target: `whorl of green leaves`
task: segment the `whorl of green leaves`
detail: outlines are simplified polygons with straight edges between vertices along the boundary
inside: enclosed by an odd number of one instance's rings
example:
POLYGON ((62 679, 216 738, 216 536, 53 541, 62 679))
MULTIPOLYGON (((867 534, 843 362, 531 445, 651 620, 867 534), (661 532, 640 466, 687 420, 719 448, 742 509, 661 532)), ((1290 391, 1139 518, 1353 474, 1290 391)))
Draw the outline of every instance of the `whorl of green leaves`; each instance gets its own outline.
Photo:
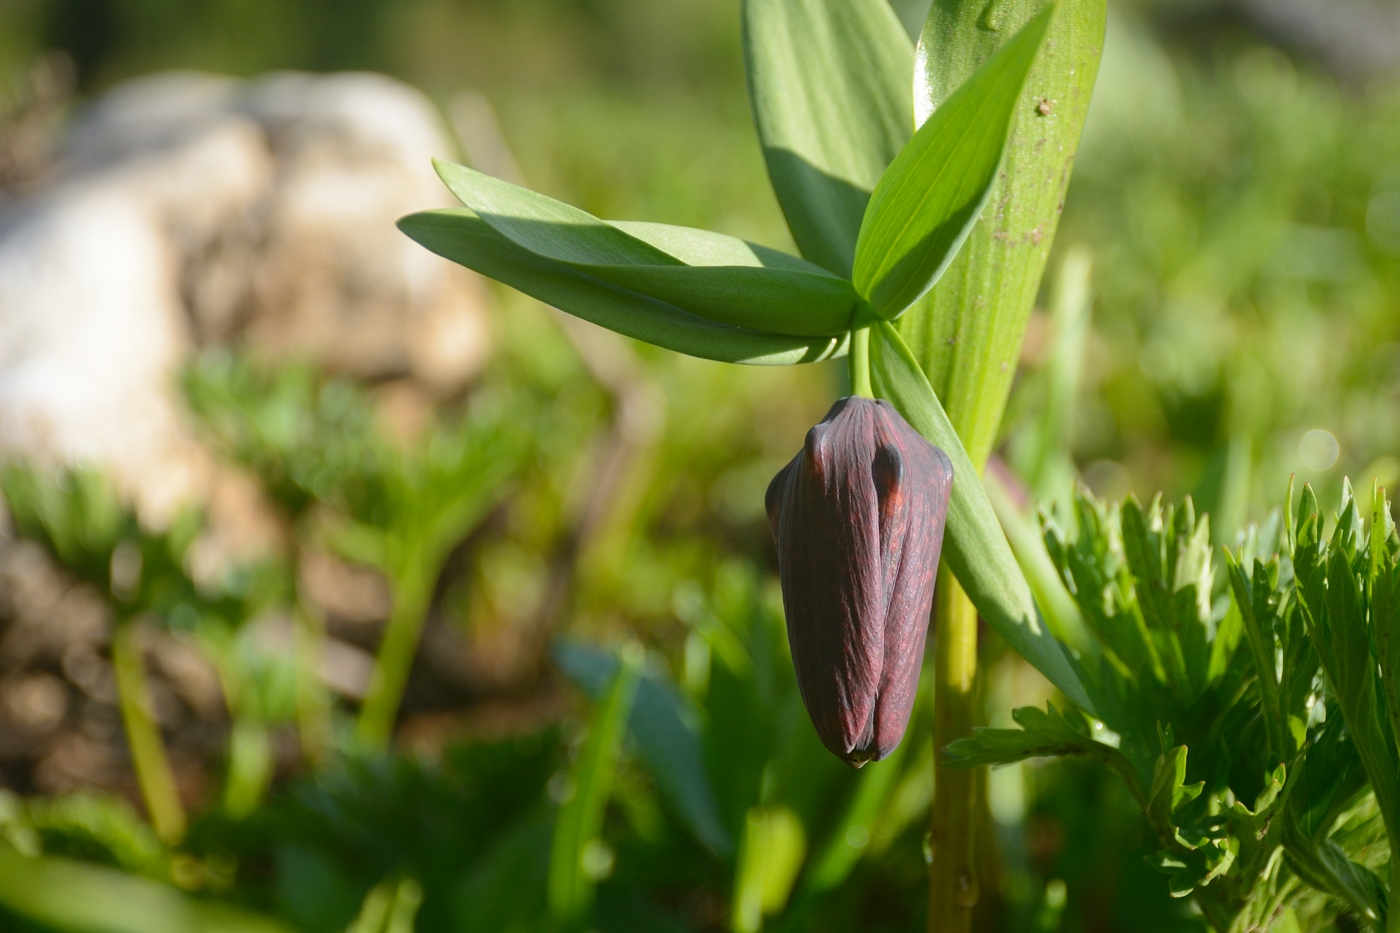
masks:
POLYGON ((202 516, 192 511, 183 512, 165 530, 155 531, 145 528, 105 475, 90 467, 46 469, 16 461, 0 466, 0 486, 18 533, 39 543, 80 580, 93 586, 129 615, 142 611, 162 612, 195 596, 194 585, 184 566, 185 553, 202 524, 202 516))
POLYGON ((464 167, 438 162, 438 173, 465 209, 418 213, 400 220, 401 229, 429 249, 586 320, 678 352, 727 362, 787 364, 852 354, 853 372, 873 373, 872 390, 893 402, 918 430, 960 463, 947 530, 949 563, 981 613, 1010 643, 1083 707, 1093 706, 1062 650, 1039 620, 1033 598, 977 477, 981 462, 970 460, 923 372, 894 330, 871 321, 896 318, 938 281, 977 222, 995 182, 1026 81, 1060 7, 1049 2, 969 75, 915 132, 913 125, 914 56, 906 35, 885 0, 748 0, 744 5, 744 42, 750 100, 774 188, 805 260, 721 234, 665 225, 605 221, 572 206, 464 167))
POLYGON ((745 48, 756 121, 776 189, 798 242, 812 262, 721 234, 665 225, 605 221, 569 205, 461 166, 438 162, 438 174, 466 209, 418 213, 400 220, 401 230, 435 252, 599 325, 679 352, 729 362, 780 364, 817 361, 842 353, 861 298, 883 317, 893 319, 936 282, 981 214, 1004 151, 1012 114, 1056 8, 1052 3, 989 61, 904 144, 912 128, 912 54, 900 25, 883 0, 811 0, 793 5, 756 0, 745 5, 745 48))

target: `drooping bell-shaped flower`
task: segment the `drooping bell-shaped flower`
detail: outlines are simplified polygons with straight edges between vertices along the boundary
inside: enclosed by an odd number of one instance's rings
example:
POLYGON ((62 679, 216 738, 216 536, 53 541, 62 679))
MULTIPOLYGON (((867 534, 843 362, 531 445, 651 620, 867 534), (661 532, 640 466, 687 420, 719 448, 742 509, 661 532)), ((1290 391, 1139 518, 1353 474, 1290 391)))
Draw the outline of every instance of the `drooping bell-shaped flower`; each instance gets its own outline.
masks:
POLYGON ((948 456, 921 437, 888 402, 850 396, 836 402, 823 421, 808 432, 803 450, 775 476, 767 491, 766 506, 775 537, 790 646, 800 691, 818 735, 831 751, 855 766, 887 756, 900 742, 912 711, 923 656, 953 474, 948 456))

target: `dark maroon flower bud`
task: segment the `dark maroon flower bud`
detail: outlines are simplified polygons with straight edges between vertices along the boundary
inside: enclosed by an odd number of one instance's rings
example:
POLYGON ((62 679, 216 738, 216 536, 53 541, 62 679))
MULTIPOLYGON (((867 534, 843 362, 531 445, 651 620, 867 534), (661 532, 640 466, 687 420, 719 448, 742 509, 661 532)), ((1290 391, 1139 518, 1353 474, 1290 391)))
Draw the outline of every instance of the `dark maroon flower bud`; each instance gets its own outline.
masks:
POLYGON ((912 711, 923 656, 953 474, 948 456, 917 434, 889 402, 851 396, 837 401, 823 421, 808 432, 803 450, 771 481, 765 502, 775 537, 790 645, 801 695, 820 739, 832 752, 855 766, 887 756, 900 742, 912 711))

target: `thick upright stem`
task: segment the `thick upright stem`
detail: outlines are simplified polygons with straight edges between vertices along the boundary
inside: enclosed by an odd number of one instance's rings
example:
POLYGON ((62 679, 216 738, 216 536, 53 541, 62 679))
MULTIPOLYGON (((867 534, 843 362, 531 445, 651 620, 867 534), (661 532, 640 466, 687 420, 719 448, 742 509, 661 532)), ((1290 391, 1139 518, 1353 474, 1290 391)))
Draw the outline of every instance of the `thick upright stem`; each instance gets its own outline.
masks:
POLYGON ((382 748, 388 744, 420 638, 432 593, 433 578, 427 567, 436 565, 424 560, 404 560, 401 565, 406 569, 395 577, 394 604, 383 635, 371 681, 357 724, 358 737, 367 747, 382 748))
POLYGON ((136 626, 129 620, 122 620, 114 628, 111 650, 113 667, 120 707, 128 745, 141 794, 156 834, 166 844, 175 844, 183 838, 186 828, 186 818, 157 722, 154 718, 136 626))
MULTIPOLYGON (((1393 850, 1390 862, 1390 882, 1389 901, 1386 920, 1386 933, 1400 933, 1400 858, 1393 850)), ((1392 839, 1392 849, 1396 847, 1397 840, 1392 839)))
POLYGON ((964 933, 971 928, 972 915, 979 896, 975 857, 977 774, 976 770, 948 768, 943 764, 943 751, 951 742, 971 734, 977 666, 977 611, 966 594, 947 570, 940 571, 935 620, 935 709, 934 713, 935 785, 930 824, 931 856, 928 930, 932 933, 964 933))

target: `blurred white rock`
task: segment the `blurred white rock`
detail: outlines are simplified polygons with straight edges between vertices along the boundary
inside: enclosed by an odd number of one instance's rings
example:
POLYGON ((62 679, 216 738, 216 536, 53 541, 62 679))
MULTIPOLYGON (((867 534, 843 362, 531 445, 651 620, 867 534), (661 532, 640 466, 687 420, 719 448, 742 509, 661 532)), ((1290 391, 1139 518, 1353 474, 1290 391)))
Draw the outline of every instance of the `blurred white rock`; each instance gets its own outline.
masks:
POLYGON ((454 156, 434 108, 419 92, 383 76, 275 74, 249 82, 193 73, 166 73, 125 82, 86 108, 62 135, 57 160, 41 186, 0 204, 0 453, 50 462, 85 461, 102 463, 157 523, 191 497, 210 502, 217 472, 185 423, 173 377, 196 347, 240 340, 262 356, 312 358, 337 371, 365 378, 411 378, 434 392, 455 392, 477 372, 489 347, 485 288, 477 277, 418 248, 393 226, 403 213, 452 203, 431 169, 431 158, 454 156))

